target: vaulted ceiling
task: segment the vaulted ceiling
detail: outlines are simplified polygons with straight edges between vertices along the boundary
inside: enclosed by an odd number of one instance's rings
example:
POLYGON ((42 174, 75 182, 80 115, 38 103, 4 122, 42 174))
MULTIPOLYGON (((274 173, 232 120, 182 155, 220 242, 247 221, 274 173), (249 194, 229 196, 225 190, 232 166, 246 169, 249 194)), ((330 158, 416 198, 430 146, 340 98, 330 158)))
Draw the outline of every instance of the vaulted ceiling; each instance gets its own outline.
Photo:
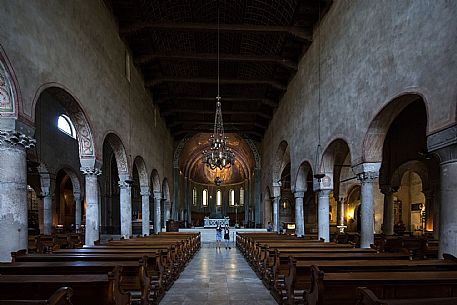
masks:
POLYGON ((131 49, 134 64, 141 70, 147 87, 174 137, 178 140, 189 134, 213 131, 217 87, 218 29, 220 45, 220 92, 222 99, 222 111, 226 131, 244 134, 252 139, 260 141, 282 96, 286 92, 288 84, 297 71, 298 62, 311 44, 313 27, 322 15, 328 10, 331 0, 158 0, 105 0, 118 22, 120 36, 131 49))

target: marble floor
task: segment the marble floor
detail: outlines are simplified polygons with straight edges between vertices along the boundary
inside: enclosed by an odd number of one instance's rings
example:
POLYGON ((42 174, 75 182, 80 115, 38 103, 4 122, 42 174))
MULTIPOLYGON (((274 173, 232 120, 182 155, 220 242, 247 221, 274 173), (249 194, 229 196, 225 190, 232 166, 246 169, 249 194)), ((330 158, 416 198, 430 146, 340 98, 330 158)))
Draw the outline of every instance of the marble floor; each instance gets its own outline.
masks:
POLYGON ((179 278, 165 295, 159 305, 240 305, 244 304, 253 305, 277 305, 276 302, 250 267, 237 249, 232 246, 230 250, 223 247, 216 249, 212 243, 202 243, 202 247, 182 273, 179 278))

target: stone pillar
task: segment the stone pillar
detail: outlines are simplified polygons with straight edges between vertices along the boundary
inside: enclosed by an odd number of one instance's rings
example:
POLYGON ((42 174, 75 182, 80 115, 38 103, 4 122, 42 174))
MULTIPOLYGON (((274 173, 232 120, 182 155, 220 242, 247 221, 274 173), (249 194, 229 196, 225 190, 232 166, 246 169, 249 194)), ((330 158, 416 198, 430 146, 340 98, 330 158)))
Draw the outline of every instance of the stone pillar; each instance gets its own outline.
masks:
POLYGON ((52 202, 52 194, 49 187, 42 187, 42 193, 41 193, 43 204, 43 234, 46 235, 51 235, 52 233, 52 226, 53 222, 52 215, 53 217, 52 202))
POLYGON ((255 168, 254 173, 254 178, 252 179, 255 179, 253 193, 254 191, 254 202, 255 206, 254 215, 254 227, 255 225, 256 224, 261 224, 264 216, 264 211, 262 206, 261 189, 261 169, 259 168, 255 168))
POLYGON ((456 236, 457 228, 457 209, 455 204, 457 196, 457 124, 448 128, 428 136, 427 141, 428 151, 437 154, 440 160, 440 190, 439 195, 440 201, 439 238, 440 242, 439 253, 440 258, 445 253, 457 256, 457 240, 456 236))
POLYGON ((381 187, 381 191, 384 195, 384 199, 383 220, 383 234, 388 235, 393 235, 394 233, 394 206, 393 193, 394 191, 390 185, 385 185, 381 187))
POLYGON ((434 205, 434 194, 433 190, 426 190, 422 193, 424 193, 425 199, 425 216, 424 231, 427 231, 427 229, 432 229, 433 231, 433 225, 434 205))
POLYGON ((17 251, 23 249, 27 249, 28 245, 27 185, 26 149, 34 146, 35 140, 21 133, 11 130, 0 130, 0 262, 11 262, 11 252, 17 251))
POLYGON ((155 217, 154 222, 154 233, 158 233, 161 232, 162 225, 161 222, 161 192, 158 192, 154 191, 154 208, 155 214, 154 212, 155 217))
POLYGON ((141 186, 142 207, 142 235, 150 235, 150 195, 151 195, 149 187, 145 186, 141 186))
POLYGON ((86 207, 85 237, 85 245, 94 245, 94 241, 99 240, 99 225, 100 227, 99 218, 99 204, 98 187, 97 176, 101 174, 101 170, 97 168, 83 167, 85 168, 81 168, 81 172, 85 175, 85 185, 86 207))
POLYGON ((122 179, 119 181, 120 193, 120 203, 121 225, 121 234, 125 239, 129 239, 132 234, 132 208, 131 197, 132 199, 131 192, 131 180, 127 179, 122 179))
POLYGON ((337 203, 337 225, 339 226, 343 226, 345 225, 344 221, 345 217, 345 198, 343 197, 339 197, 336 199, 337 203))
POLYGON ((78 232, 79 232, 81 224, 81 218, 82 212, 81 214, 82 209, 81 204, 81 194, 78 192, 74 192, 75 210, 75 231, 78 232))
POLYGON ((361 239, 360 248, 370 248, 370 245, 374 243, 374 207, 373 184, 379 175, 380 163, 363 163, 353 167, 354 174, 356 174, 361 183, 361 221, 361 239))
POLYGON ((172 206, 170 201, 169 200, 165 200, 164 203, 164 220, 165 222, 170 219, 171 219, 171 206, 172 206))
POLYGON ((296 234, 299 238, 300 237, 305 235, 304 224, 304 209, 303 205, 304 191, 296 191, 295 193, 294 191, 295 203, 295 216, 296 230, 296 234))
POLYGON ((329 214, 329 196, 332 189, 322 189, 318 191, 318 238, 321 239, 321 238, 325 240, 325 242, 330 242, 329 214))
POLYGON ((280 197, 278 196, 276 197, 271 198, 273 203, 273 229, 275 232, 279 232, 280 231, 280 227, 279 220, 280 220, 279 215, 279 205, 280 197))

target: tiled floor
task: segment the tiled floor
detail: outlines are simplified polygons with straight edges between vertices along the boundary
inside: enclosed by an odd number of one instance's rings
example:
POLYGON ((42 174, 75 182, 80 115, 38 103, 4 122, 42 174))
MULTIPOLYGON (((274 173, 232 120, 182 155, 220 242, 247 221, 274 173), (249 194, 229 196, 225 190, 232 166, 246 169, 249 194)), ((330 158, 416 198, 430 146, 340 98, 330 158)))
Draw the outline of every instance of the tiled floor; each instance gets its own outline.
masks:
POLYGON ((238 250, 233 247, 229 250, 223 247, 216 250, 212 244, 202 244, 202 247, 189 264, 179 278, 165 295, 159 305, 246 305, 277 305, 276 301, 272 297, 269 292, 263 285, 261 281, 252 270, 238 250))

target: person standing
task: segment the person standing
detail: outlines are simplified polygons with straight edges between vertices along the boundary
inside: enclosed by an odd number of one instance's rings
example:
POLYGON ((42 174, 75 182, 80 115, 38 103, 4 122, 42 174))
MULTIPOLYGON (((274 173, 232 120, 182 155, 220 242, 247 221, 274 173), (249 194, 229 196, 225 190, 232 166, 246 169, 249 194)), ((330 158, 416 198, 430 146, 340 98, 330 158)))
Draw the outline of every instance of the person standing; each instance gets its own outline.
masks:
POLYGON ((226 224, 224 228, 224 238, 225 248, 231 249, 231 247, 229 245, 230 237, 230 233, 229 226, 226 224))
POLYGON ((216 249, 220 249, 221 242, 222 238, 222 228, 220 224, 221 223, 218 223, 216 229, 216 249))

